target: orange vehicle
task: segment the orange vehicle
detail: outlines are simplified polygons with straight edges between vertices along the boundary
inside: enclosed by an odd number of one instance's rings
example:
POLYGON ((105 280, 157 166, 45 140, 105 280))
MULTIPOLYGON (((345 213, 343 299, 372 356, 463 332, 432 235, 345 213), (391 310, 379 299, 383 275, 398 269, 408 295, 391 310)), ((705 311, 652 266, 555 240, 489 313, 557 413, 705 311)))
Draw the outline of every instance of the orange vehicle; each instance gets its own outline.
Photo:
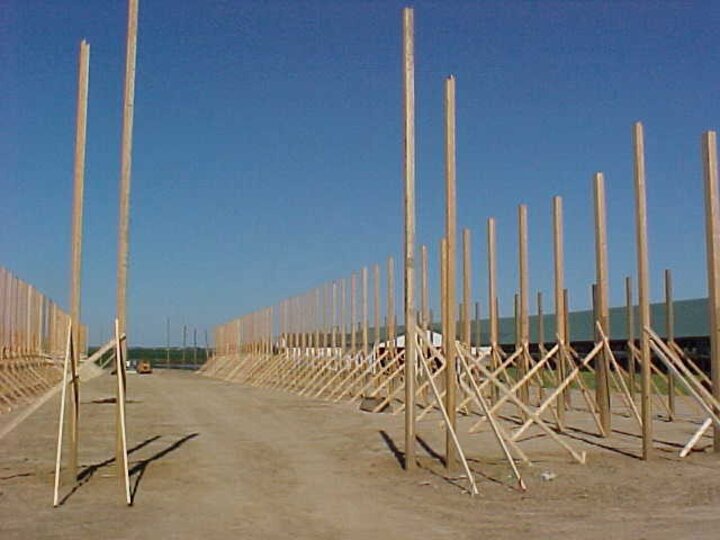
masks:
POLYGON ((138 374, 148 374, 152 373, 152 367, 149 361, 145 360, 141 360, 137 362, 136 370, 138 374))

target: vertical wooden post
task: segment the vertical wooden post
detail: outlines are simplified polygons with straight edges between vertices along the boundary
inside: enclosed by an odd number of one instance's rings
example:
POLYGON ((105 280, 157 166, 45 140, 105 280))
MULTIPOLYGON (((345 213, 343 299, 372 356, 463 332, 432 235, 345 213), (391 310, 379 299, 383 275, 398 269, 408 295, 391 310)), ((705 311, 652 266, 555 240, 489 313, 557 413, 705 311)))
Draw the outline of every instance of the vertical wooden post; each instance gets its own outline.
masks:
POLYGON ((337 354, 336 346, 337 346, 336 336, 337 328, 337 282, 333 280, 332 284, 331 299, 331 309, 332 313, 331 318, 332 323, 331 330, 331 340, 332 356, 337 354))
POLYGON ((351 322, 351 354, 355 354, 357 349, 356 334, 357 319, 356 300, 356 274, 354 271, 351 276, 351 322))
MULTIPOLYGON (((710 361, 711 365, 712 393, 716 399, 720 399, 720 204, 718 200, 718 171, 717 142, 716 131, 707 131, 702 136, 701 140, 705 195, 706 240, 707 260, 709 324, 711 351, 710 361)), ((714 449, 716 453, 720 452, 720 429, 714 426, 714 449)))
MULTIPOLYGON (((607 242, 606 205, 604 175, 598 171, 594 177, 595 246, 596 264, 596 319, 606 336, 610 337, 608 294, 609 285, 607 259, 607 242)), ((609 360, 604 350, 601 350, 596 359, 596 400, 599 410, 600 422, 606 435, 610 433, 611 425, 611 408, 608 376, 609 366, 609 360)), ((597 339, 601 339, 596 330, 597 339)))
POLYGON ((169 368, 170 362, 170 319, 168 316, 166 319, 166 368, 169 368))
POLYGON ((428 255, 427 246, 423 245, 421 248, 421 288, 422 286, 421 306, 422 322, 423 330, 427 332, 430 326, 429 305, 429 279, 428 272, 429 268, 428 263, 428 255))
POLYGON ((481 337, 481 331, 480 308, 480 302, 476 301, 474 308, 474 316, 475 326, 474 324, 476 339, 475 337, 474 344, 476 347, 480 347, 482 342, 481 337))
POLYGON ((394 259, 392 256, 388 258, 387 265, 387 303, 386 307, 387 313, 387 339, 388 347, 392 350, 394 355, 395 349, 396 330, 395 305, 395 298, 394 259))
POLYGON ((648 336, 644 329, 651 325, 650 310, 649 265, 647 238, 647 220, 644 147, 644 135, 642 123, 636 122, 633 129, 634 163, 635 202, 639 303, 640 313, 641 339, 640 355, 642 375, 641 406, 643 445, 642 457, 645 461, 651 459, 653 451, 652 442, 653 433, 652 418, 651 385, 651 356, 648 336))
MULTIPOLYGON (((519 371, 520 377, 523 377, 529 369, 527 348, 529 344, 529 292, 528 259, 527 220, 527 205, 521 204, 518 209, 519 253, 519 315, 519 336, 520 346, 524 348, 525 352, 520 356, 519 371)), ((519 392, 520 398, 525 404, 529 403, 529 384, 527 383, 521 387, 519 392)))
MULTIPOLYGON (((443 335, 445 357, 447 361, 446 376, 446 408, 451 428, 456 430, 456 353, 455 349, 456 327, 456 291, 455 287, 456 273, 455 265, 456 261, 456 145, 455 140, 456 136, 455 77, 451 75, 445 80, 445 156, 446 194, 446 226, 447 248, 446 296, 447 333, 443 335)), ((450 469, 455 468, 457 457, 450 429, 446 433, 446 467, 450 469)))
POLYGON ((629 275, 625 279, 626 307, 626 317, 627 349, 628 373, 629 380, 628 384, 631 395, 634 400, 636 388, 636 366, 634 350, 635 342, 634 304, 633 297, 632 280, 629 275))
POLYGON ((374 346, 377 347, 381 340, 380 327, 380 312, 381 308, 380 303, 381 279, 380 268, 380 264, 375 264, 374 267, 374 336, 374 346))
MULTIPOLYGON (((83 39, 80 44, 79 59, 74 164, 73 200, 72 215, 70 309, 73 344, 72 348, 73 356, 71 360, 76 373, 78 369, 80 348, 81 284, 83 209, 87 114, 89 75, 89 65, 90 45, 83 39)), ((74 482, 77 477, 78 455, 79 408, 79 386, 77 380, 72 380, 72 386, 73 390, 70 423, 70 447, 68 459, 68 471, 74 482)))
MULTIPOLYGON (((122 345, 122 359, 127 359, 128 338, 127 333, 127 311, 126 307, 128 262, 129 226, 129 213, 131 178, 132 148, 136 53, 137 39, 138 0, 128 0, 128 19, 123 109, 121 156, 120 191, 118 237, 117 284, 116 302, 117 306, 117 315, 119 326, 119 335, 126 334, 126 338, 122 345)), ((124 380, 121 388, 126 389, 124 380)))
POLYGON ((363 313, 362 334, 363 344, 362 348, 363 354, 363 362, 367 362, 368 350, 368 268, 363 266, 362 273, 362 281, 363 313))
MULTIPOLYGON (((674 312, 672 286, 672 277, 670 269, 665 269, 664 275, 665 303, 666 337, 668 343, 674 342, 674 312)), ((675 380, 672 373, 668 369, 667 374, 668 396, 668 408, 670 412, 670 420, 673 420, 676 411, 675 402, 675 380)))
MULTIPOLYGON (((563 296, 564 286, 564 261, 563 206, 561 197, 556 195, 553 199, 553 236, 554 270, 554 300, 556 336, 559 346, 556 369, 558 374, 558 381, 564 380, 566 369, 565 347, 566 343, 565 324, 565 304, 563 296)), ((562 429, 565 418, 565 391, 563 391, 556 401, 558 420, 562 429)))
MULTIPOLYGON (((487 219, 487 249, 488 271, 488 298, 489 336, 491 351, 491 365, 494 371, 497 367, 500 360, 498 348, 498 327, 497 282, 496 243, 496 227, 494 218, 487 219)), ((491 398, 494 403, 497 399, 497 390, 494 384, 491 390, 491 398)))
POLYGON ((415 372, 417 351, 416 336, 416 321, 414 292, 415 282, 415 188, 415 123, 414 119, 415 109, 414 82, 414 11, 410 8, 403 8, 403 71, 404 93, 404 215, 404 292, 405 348, 405 470, 415 469, 415 372))
POLYGON ((470 314, 471 296, 471 260, 470 256, 471 250, 471 236, 470 229, 463 229, 463 340, 468 350, 471 345, 471 318, 470 314))
POLYGON ((537 291, 537 341, 538 349, 541 355, 545 349, 544 340, 545 333, 544 324, 543 299, 543 295, 541 291, 537 291))

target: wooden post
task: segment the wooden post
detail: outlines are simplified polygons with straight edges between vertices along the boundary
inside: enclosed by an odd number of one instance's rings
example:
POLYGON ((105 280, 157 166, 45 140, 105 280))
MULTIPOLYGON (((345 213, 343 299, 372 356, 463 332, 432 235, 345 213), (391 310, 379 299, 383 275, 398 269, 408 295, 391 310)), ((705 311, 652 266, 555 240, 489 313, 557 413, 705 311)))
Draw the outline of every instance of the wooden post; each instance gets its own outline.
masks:
POLYGON ((415 367, 417 354, 416 335, 416 322, 414 292, 415 280, 414 268, 415 234, 415 135, 414 56, 414 13, 412 8, 403 8, 403 71, 404 93, 404 218, 404 273, 405 365, 405 470, 415 469, 415 367))
MULTIPOLYGON (((705 195, 706 239, 707 261, 709 323, 711 351, 711 366, 712 394, 716 399, 720 399, 720 204, 718 200, 718 165, 716 131, 707 131, 702 136, 701 140, 705 195)), ((720 454, 720 429, 715 425, 714 430, 714 451, 720 454)))
MULTIPOLYGON (((70 311, 72 324, 73 341, 71 361, 76 373, 78 369, 80 348, 81 285, 83 209, 86 142, 87 111, 89 76, 89 65, 90 45, 83 39, 80 44, 77 99, 74 168, 71 251, 70 311)), ((70 447, 68 459, 68 471, 74 482, 77 477, 79 421, 79 386, 77 380, 72 380, 73 391, 70 424, 70 447)))
POLYGON ((170 319, 168 316, 166 319, 166 368, 169 368, 170 364, 170 319))
MULTIPOLYGON (((529 292, 528 259, 527 220, 527 205, 521 204, 518 209, 519 253, 519 289, 520 293, 519 300, 519 336, 520 346, 526 349, 529 344, 529 292)), ((523 353, 520 358, 519 369, 520 378, 524 376, 529 369, 527 354, 523 353)), ((523 403, 529 404, 529 384, 525 383, 519 390, 519 396, 523 403)))
MULTIPOLYGON (((496 252, 496 227, 494 218, 487 219, 487 247, 488 269, 488 302, 489 324, 489 335, 491 351, 491 365, 494 371, 499 363, 498 345, 498 320, 497 297, 497 275, 496 252)), ((497 388, 493 385, 491 389, 491 401, 496 402, 498 395, 497 388)))
MULTIPOLYGON (((610 336, 609 320, 608 291, 607 241, 606 210, 604 175, 598 171, 594 177, 595 246, 596 264, 596 320, 605 335, 610 336)), ((611 427, 611 408, 608 376, 609 366, 609 361, 603 348, 596 358, 596 401, 598 405, 600 421, 605 434, 609 434, 611 427)), ((596 340, 601 338, 597 335, 596 340)))
MULTIPOLYGON (((121 155, 120 190, 118 237, 117 284, 117 316, 119 324, 119 334, 127 334, 127 312, 126 308, 127 288, 128 258, 129 230, 129 213, 131 178, 132 146, 136 56, 137 38, 138 0, 128 0, 128 20, 125 75, 123 107, 121 155)), ((128 337, 123 342, 122 356, 125 360, 127 356, 128 337)), ((124 380, 121 388, 125 389, 124 380)))
POLYGON ((351 313, 351 354, 355 355, 357 346, 356 337, 357 316, 356 303, 356 274, 354 271, 351 276, 351 307, 350 305, 351 313))
MULTIPOLYGON (((664 275, 665 303, 666 337, 668 344, 674 342, 674 312, 672 286, 672 277, 670 269, 665 269, 664 275)), ((675 379, 671 371, 667 369, 668 401, 668 407, 670 414, 670 420, 673 420, 676 411, 675 402, 675 379)))
POLYGON ((629 387, 631 395, 634 401, 636 386, 636 366, 634 350, 635 342, 634 304, 633 297, 632 280, 630 276, 625 277, 626 303, 627 354, 628 361, 629 387))
POLYGON ((381 308, 380 303, 380 292, 381 286, 380 282, 381 278, 380 271, 380 265, 375 263, 374 268, 374 344, 376 348, 381 341, 380 328, 380 312, 381 308))
POLYGON ((421 283, 422 291, 421 302, 422 304, 421 309, 423 330, 426 331, 430 328, 429 301, 429 296, 428 255, 427 246, 423 245, 421 248, 421 283))
POLYGON ((537 340, 538 350, 542 355, 545 348, 544 343, 544 337, 545 333, 544 326, 543 295, 541 291, 537 291, 537 340))
POLYGON ((463 340, 468 350, 471 346, 471 318, 470 314, 471 296, 471 260, 470 256, 471 250, 471 236, 470 229, 463 229, 463 340))
POLYGON ((363 362, 367 362, 368 350, 368 278, 368 268, 363 266, 362 275, 363 319, 362 333, 363 345, 363 362))
MULTIPOLYGON (((451 75, 445 80, 445 157, 446 195, 446 228, 447 248, 446 297, 447 332, 443 337, 445 357, 447 361, 446 376, 446 408, 452 430, 456 430, 456 367, 455 363, 456 355, 455 348, 456 326, 456 291, 455 287, 456 273, 455 265, 456 261, 456 148, 455 77, 451 75)), ((455 467, 457 458, 450 430, 446 430, 446 466, 449 470, 455 467)))
MULTIPOLYGON (((635 202, 639 301, 640 315, 640 325, 642 329, 651 326, 650 310, 649 263, 647 239, 647 217, 645 175, 644 136, 642 123, 636 122, 633 129, 634 163, 635 202)), ((641 334, 640 360, 642 373, 641 406, 643 445, 642 457, 645 461, 651 459, 653 451, 652 442, 653 433, 652 418, 651 385, 651 357, 648 333, 643 330, 641 334)))

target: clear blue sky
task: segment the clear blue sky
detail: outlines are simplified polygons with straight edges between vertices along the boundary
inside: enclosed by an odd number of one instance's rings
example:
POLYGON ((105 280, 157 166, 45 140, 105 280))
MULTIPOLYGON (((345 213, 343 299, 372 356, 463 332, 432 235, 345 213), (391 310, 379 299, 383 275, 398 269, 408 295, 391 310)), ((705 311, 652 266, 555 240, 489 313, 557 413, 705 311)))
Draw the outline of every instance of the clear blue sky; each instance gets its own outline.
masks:
MULTIPOLYGON (((181 324, 205 328, 402 252, 401 71, 401 2, 267 2, 143 0, 140 9, 132 187, 129 311, 130 337, 134 344, 164 344, 166 315, 173 321, 173 343, 178 344, 181 324)), ((706 295, 700 133, 720 125, 720 2, 416 2, 418 241, 429 244, 433 264, 443 227, 443 78, 454 72, 458 86, 458 226, 473 229, 475 291, 485 304, 485 219, 498 218, 501 312, 510 313, 516 284, 516 205, 529 203, 531 289, 552 292, 551 197, 558 193, 565 198, 567 274, 572 308, 587 307, 594 276, 591 177, 597 169, 606 172, 612 304, 623 303, 623 278, 635 269, 630 129, 635 120, 646 123, 651 273, 654 299, 660 299, 662 268, 673 268, 678 299, 706 295)), ((66 306, 68 301, 70 215, 78 41, 85 37, 91 44, 83 282, 83 319, 91 326, 91 344, 108 335, 115 308, 116 235, 126 2, 6 0, 0 10, 0 194, 0 262, 66 306)))

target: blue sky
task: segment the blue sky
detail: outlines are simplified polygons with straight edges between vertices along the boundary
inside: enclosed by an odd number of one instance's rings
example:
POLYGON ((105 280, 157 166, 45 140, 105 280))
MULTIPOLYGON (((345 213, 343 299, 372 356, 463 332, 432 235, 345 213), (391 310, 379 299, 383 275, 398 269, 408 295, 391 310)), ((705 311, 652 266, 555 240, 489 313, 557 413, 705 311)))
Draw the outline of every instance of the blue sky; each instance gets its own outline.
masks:
MULTIPOLYGON (((128 325, 133 344, 164 344, 166 316, 172 318, 174 343, 179 343, 182 323, 203 329, 402 252, 401 71, 401 2, 265 2, 144 0, 140 7, 132 187, 128 325)), ((594 274, 591 177, 598 169, 606 173, 612 305, 623 303, 623 277, 635 271, 631 123, 642 119, 646 129, 652 296, 660 300, 662 269, 672 268, 678 299, 706 295, 700 132, 718 128, 720 77, 720 2, 416 2, 417 192, 419 243, 428 243, 434 267, 443 226, 443 78, 452 72, 458 79, 458 222, 473 231, 474 290, 485 306, 485 219, 497 217, 501 313, 510 313, 517 284, 516 237, 517 203, 529 204, 531 289, 546 291, 548 311, 552 284, 551 197, 560 193, 565 201, 567 283, 573 308, 587 307, 594 274)), ((70 219, 77 55, 82 37, 91 43, 83 281, 83 320, 89 324, 92 344, 108 336, 115 307, 116 233, 126 2, 8 1, 0 11, 0 193, 0 263, 68 306, 70 219)))

